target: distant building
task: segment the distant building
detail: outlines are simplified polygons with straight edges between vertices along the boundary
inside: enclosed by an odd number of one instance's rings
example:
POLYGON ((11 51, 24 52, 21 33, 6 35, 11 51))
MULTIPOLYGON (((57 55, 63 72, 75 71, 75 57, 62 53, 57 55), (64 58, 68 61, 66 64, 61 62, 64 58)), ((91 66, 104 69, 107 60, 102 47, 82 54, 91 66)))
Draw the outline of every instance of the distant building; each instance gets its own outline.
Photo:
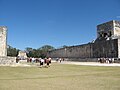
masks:
POLYGON ((96 58, 103 57, 114 58, 112 57, 116 58, 120 58, 120 21, 117 21, 113 20, 99 25, 97 25, 97 37, 95 41, 93 42, 87 43, 89 44, 84 44, 80 45, 67 47, 54 50, 50 51, 47 53, 47 57, 58 58, 56 57, 71 58, 96 58))
POLYGON ((18 56, 21 60, 23 60, 27 58, 27 55, 25 51, 19 51, 18 56))

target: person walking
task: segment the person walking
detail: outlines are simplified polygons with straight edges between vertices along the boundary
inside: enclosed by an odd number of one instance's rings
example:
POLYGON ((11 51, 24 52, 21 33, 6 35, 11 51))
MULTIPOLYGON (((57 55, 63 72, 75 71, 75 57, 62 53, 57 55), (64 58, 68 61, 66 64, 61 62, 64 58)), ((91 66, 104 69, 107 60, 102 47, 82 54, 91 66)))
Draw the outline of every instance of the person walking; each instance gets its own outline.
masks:
POLYGON ((41 59, 40 62, 40 67, 43 67, 44 61, 44 59, 41 59))

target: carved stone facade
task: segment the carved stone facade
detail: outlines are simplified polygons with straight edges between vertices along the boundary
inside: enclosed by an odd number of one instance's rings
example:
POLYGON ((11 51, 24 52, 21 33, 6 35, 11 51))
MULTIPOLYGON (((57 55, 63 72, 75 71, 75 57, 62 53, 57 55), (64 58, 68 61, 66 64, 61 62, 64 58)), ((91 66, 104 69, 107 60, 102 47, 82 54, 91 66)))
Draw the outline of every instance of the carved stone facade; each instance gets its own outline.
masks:
POLYGON ((64 48, 58 49, 48 52, 47 56, 50 57, 57 58, 55 57, 71 58, 96 58, 103 57, 114 58, 112 57, 116 58, 120 58, 120 22, 118 21, 113 20, 99 25, 97 25, 97 37, 95 41, 90 43, 76 46, 72 46, 64 48))

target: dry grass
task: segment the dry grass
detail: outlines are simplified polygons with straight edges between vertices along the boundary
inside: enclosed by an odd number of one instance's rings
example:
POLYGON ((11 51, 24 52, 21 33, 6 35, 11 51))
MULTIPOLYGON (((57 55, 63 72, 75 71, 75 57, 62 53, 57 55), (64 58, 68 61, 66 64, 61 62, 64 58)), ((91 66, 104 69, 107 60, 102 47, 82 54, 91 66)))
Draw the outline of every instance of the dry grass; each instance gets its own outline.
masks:
POLYGON ((120 67, 104 67, 90 66, 66 65, 54 63, 51 67, 47 68, 39 68, 39 66, 33 67, 0 67, 0 90, 120 90, 120 67))

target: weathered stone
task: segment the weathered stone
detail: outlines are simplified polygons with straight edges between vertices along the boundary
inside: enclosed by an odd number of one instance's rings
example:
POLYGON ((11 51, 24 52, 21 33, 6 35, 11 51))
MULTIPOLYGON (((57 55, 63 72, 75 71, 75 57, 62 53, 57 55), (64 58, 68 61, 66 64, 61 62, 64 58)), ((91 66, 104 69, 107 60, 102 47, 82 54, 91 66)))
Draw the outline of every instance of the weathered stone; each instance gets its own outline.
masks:
POLYGON ((18 56, 20 59, 26 59, 27 57, 27 55, 25 51, 19 51, 18 56))
POLYGON ((0 65, 3 66, 7 66, 16 64, 16 57, 8 57, 4 56, 6 57, 0 57, 0 65))
POLYGON ((0 29, 0 65, 7 66, 8 65, 12 65, 16 63, 16 57, 7 57, 7 27, 3 26, 1 26, 0 29))
POLYGON ((0 56, 7 56, 7 27, 2 26, 1 28, 0 26, 0 56))

